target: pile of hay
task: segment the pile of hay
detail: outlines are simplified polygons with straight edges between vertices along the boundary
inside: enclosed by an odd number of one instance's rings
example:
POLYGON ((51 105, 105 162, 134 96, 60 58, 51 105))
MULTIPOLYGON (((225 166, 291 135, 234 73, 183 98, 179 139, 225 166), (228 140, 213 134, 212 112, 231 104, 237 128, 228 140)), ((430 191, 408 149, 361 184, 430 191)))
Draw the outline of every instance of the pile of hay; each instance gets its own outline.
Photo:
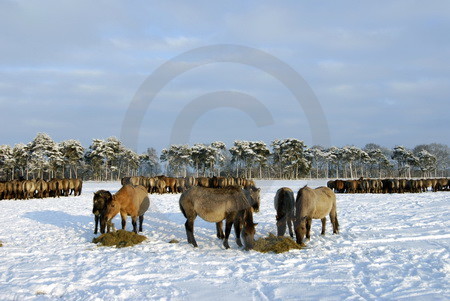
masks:
POLYGON ((3 247, 3 244, 1 240, 0 243, 0 247, 3 247))
POLYGON ((98 244, 102 246, 115 246, 118 248, 127 247, 135 245, 141 243, 147 239, 145 236, 123 230, 119 230, 117 231, 103 234, 96 238, 94 238, 92 242, 98 244))
POLYGON ((259 252, 264 253, 273 252, 277 254, 289 251, 291 249, 302 249, 302 246, 298 244, 293 240, 289 237, 279 237, 269 232, 269 236, 264 238, 260 238, 255 241, 253 249, 259 252))

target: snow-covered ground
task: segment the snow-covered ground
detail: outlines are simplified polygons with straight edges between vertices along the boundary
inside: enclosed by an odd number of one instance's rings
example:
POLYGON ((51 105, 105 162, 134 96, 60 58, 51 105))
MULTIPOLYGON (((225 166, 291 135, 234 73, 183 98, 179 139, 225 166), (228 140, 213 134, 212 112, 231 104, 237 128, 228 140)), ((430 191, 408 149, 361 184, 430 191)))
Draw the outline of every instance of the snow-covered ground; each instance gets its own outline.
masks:
MULTIPOLYGON (((368 194, 337 195, 338 215, 341 231, 340 235, 332 235, 331 224, 327 222, 327 236, 320 236, 320 221, 313 221, 311 241, 307 242, 308 248, 281 254, 264 254, 254 251, 246 252, 238 248, 234 241, 234 230, 230 238, 231 249, 225 250, 215 235, 215 225, 196 219, 195 234, 199 247, 194 249, 186 240, 183 217, 178 208, 179 195, 151 195, 152 205, 144 222, 144 233, 149 239, 142 244, 129 248, 98 247, 92 243, 94 223, 91 211, 93 192, 100 189, 119 190, 119 183, 86 182, 81 197, 13 201, 7 200, 0 201, 0 240, 4 244, 0 249, 0 300, 162 300, 310 300, 450 300, 450 192, 414 194, 372 195, 368 194), (180 244, 168 244, 173 238, 179 240, 180 244)), ((277 189, 285 185, 297 191, 306 181, 257 181, 258 186, 262 188, 260 212, 253 217, 257 223, 257 237, 276 232, 273 198, 277 189)), ((325 184, 325 180, 314 180, 307 183, 313 187, 325 184)), ((117 216, 114 221, 117 227, 121 223, 117 216)), ((128 219, 127 230, 131 230, 131 223, 128 219)))

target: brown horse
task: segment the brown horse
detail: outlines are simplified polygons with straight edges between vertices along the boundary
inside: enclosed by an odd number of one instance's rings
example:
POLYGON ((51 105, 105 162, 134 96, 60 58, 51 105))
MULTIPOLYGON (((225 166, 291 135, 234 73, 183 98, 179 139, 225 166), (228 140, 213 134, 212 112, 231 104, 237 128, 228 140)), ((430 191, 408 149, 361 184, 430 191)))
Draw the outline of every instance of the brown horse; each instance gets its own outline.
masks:
POLYGON ((150 205, 147 189, 142 186, 125 185, 116 193, 105 199, 106 203, 104 213, 101 219, 101 233, 105 233, 105 228, 108 222, 110 223, 112 219, 120 212, 122 223, 122 229, 125 229, 127 216, 131 216, 132 220, 133 230, 137 234, 137 219, 139 216, 139 231, 142 232, 142 226, 144 218, 144 214, 148 209, 150 205))
POLYGON ((275 196, 274 201, 274 206, 277 213, 276 217, 277 225, 277 236, 284 236, 286 229, 286 224, 288 227, 290 236, 293 237, 293 230, 294 212, 295 204, 294 193, 290 188, 284 187, 278 190, 275 196))
POLYGON ((339 227, 336 209, 336 197, 333 191, 327 187, 320 187, 313 189, 305 186, 299 190, 297 195, 296 202, 295 222, 294 224, 295 228, 296 240, 298 244, 303 244, 303 239, 306 233, 306 238, 310 240, 310 232, 312 219, 321 219, 322 223, 322 230, 321 235, 325 235, 326 215, 329 215, 332 225, 334 234, 339 233, 339 227))
MULTIPOLYGON (((110 192, 105 190, 100 190, 94 193, 93 202, 93 209, 92 211, 94 215, 94 219, 95 225, 94 234, 97 234, 98 230, 98 226, 104 213, 105 213, 107 200, 113 199, 112 198, 112 196, 110 192)), ((113 223, 107 223, 107 232, 110 232, 110 227, 113 223)), ((113 225, 113 231, 115 230, 113 225)))
POLYGON ((241 231, 241 220, 243 224, 243 237, 246 250, 252 249, 254 241, 255 227, 257 224, 253 223, 253 209, 251 204, 247 199, 243 190, 239 187, 217 188, 208 188, 195 186, 182 193, 179 201, 180 209, 187 220, 185 225, 188 243, 192 244, 194 247, 198 247, 194 235, 194 222, 197 215, 206 221, 216 223, 226 220, 226 227, 223 245, 227 250, 229 247, 228 240, 233 223, 235 230, 236 242, 241 248, 242 244, 240 239, 241 231))

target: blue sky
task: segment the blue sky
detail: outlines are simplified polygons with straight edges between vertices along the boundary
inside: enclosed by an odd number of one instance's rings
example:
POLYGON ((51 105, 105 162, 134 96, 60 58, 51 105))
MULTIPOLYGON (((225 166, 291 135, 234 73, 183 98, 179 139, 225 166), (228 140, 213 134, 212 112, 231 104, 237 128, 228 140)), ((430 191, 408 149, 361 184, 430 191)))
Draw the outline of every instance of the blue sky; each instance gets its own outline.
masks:
MULTIPOLYGON (((240 0, 216 3, 209 1, 16 1, 1 0, 0 5, 0 98, 3 126, 0 136, 0 144, 13 144, 32 141, 37 132, 46 132, 56 141, 78 138, 86 148, 94 138, 121 137, 125 115, 133 98, 146 79, 161 66, 175 57, 201 47, 222 44, 235 44, 262 51, 279 60, 297 72, 314 92, 326 119, 332 145, 363 145, 373 142, 389 147, 400 145, 411 147, 418 144, 435 142, 449 144, 450 138, 448 131, 450 84, 450 68, 448 56, 450 52, 450 2, 446 1, 319 1, 248 1, 243 5, 240 0)), ((159 150, 169 145, 174 125, 186 108, 204 95, 224 95, 216 92, 231 92, 256 101, 272 116, 272 121, 256 123, 249 111, 259 107, 227 107, 227 99, 210 99, 217 104, 213 109, 200 108, 187 141, 191 144, 221 140, 230 146, 234 140, 262 140, 268 143, 274 139, 291 137, 303 140, 310 146, 314 143, 313 130, 304 110, 288 88, 280 80, 258 68, 235 62, 211 62, 177 75, 160 90, 145 110, 142 124, 138 131, 138 152, 152 146, 159 150)))

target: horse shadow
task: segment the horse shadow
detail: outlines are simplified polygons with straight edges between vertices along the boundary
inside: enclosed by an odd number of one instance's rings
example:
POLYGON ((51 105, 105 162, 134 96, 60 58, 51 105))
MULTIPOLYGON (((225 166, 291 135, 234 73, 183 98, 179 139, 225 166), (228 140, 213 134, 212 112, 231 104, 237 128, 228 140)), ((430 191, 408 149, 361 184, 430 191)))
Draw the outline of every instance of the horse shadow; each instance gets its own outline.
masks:
POLYGON ((23 217, 33 220, 41 224, 45 224, 55 226, 64 229, 72 229, 77 232, 82 233, 84 238, 89 241, 92 240, 93 232, 93 227, 90 227, 93 222, 93 218, 89 216, 83 215, 72 215, 65 212, 53 210, 42 210, 44 211, 27 212, 23 217))

